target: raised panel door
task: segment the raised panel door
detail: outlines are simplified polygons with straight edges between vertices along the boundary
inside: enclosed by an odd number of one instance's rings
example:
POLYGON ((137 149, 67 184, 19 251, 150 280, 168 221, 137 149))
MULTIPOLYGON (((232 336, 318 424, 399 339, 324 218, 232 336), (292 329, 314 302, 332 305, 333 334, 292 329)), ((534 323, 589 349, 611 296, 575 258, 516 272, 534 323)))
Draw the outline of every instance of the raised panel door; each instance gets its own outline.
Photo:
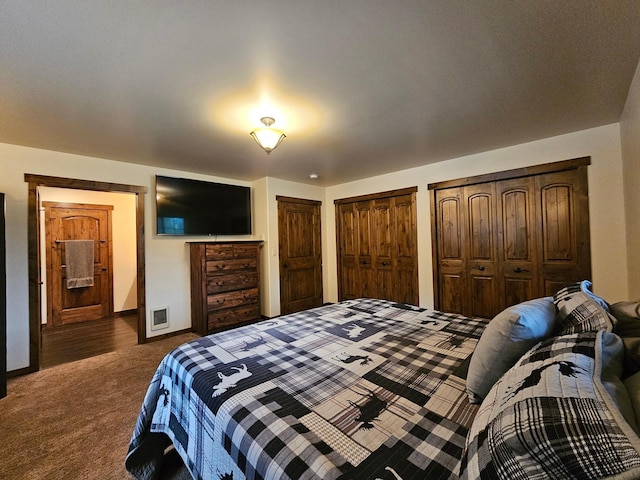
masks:
POLYGON ((357 202, 355 206, 357 217, 357 274, 357 279, 358 297, 367 297, 376 298, 377 292, 377 282, 375 270, 373 251, 375 239, 373 238, 371 213, 371 201, 365 201, 363 202, 357 202))
POLYGON ((372 266, 375 277, 375 293, 373 293, 373 288, 369 291, 372 297, 390 300, 395 300, 394 283, 394 247, 392 235, 394 227, 393 211, 391 205, 392 199, 386 198, 371 201, 371 208, 372 222, 371 229, 374 244, 372 250, 374 253, 372 266))
POLYGON ((394 261, 394 293, 393 300, 416 305, 419 303, 416 233, 416 216, 415 193, 393 197, 393 224, 392 236, 395 256, 394 261))
POLYGON ((469 299, 464 314, 468 316, 491 318, 501 310, 499 296, 497 254, 495 191, 493 183, 487 183, 464 187, 464 194, 466 207, 463 216, 467 230, 466 254, 466 270, 468 278, 468 285, 469 299))
POLYGON ((496 183, 499 218, 501 226, 498 230, 500 263, 500 287, 502 308, 535 298, 539 296, 537 256, 537 241, 535 231, 535 180, 532 176, 501 181, 496 183))
POLYGON ((457 187, 435 191, 436 237, 438 260, 436 282, 438 286, 437 308, 443 311, 462 314, 466 300, 466 272, 464 242, 465 230, 464 226, 462 188, 457 187))
POLYGON ((536 177, 536 186, 540 210, 538 214, 538 221, 541 226, 538 233, 541 266, 540 289, 543 295, 552 295, 565 285, 591 277, 587 174, 586 166, 577 169, 540 175, 536 177))
POLYGON ((357 251, 356 247, 357 239, 357 224, 354 206, 353 204, 340 204, 336 206, 338 239, 338 258, 339 300, 353 299, 358 297, 359 288, 358 290, 357 251))

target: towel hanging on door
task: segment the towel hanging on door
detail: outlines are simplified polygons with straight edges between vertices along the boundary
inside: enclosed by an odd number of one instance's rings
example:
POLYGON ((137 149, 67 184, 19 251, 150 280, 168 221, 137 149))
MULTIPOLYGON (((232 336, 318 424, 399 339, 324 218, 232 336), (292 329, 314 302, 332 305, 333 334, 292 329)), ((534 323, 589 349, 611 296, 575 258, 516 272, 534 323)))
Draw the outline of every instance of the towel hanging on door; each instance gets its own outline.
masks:
POLYGON ((66 284, 68 290, 69 289, 92 286, 94 285, 94 240, 65 240, 65 245, 66 284))

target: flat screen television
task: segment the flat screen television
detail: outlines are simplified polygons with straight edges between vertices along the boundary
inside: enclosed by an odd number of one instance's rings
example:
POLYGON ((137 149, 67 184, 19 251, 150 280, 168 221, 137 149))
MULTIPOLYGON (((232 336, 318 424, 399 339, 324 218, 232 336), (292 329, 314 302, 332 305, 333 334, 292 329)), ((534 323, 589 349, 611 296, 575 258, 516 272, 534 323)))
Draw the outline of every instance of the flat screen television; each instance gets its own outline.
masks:
POLYGON ((236 235, 244 235, 251 234, 251 191, 250 187, 217 183, 190 179, 156 176, 156 201, 157 235, 191 235, 195 236, 236 235))

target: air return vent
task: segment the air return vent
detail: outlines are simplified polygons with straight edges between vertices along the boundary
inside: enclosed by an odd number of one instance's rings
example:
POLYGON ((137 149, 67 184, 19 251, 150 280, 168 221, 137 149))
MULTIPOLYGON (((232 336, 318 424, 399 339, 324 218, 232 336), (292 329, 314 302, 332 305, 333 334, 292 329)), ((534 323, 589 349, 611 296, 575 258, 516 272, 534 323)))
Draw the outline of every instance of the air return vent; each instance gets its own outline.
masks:
POLYGON ((169 325, 169 318, 168 307, 160 307, 155 309, 151 309, 150 313, 151 321, 151 330, 157 330, 167 328, 169 325))

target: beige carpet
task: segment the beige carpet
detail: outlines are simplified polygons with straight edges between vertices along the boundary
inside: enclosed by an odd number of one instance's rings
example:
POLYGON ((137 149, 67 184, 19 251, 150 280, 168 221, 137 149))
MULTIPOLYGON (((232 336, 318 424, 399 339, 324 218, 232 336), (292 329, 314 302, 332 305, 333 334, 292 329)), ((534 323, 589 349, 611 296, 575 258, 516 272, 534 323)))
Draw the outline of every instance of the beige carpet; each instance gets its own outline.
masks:
MULTIPOLYGON (((132 478, 124 468, 124 462, 130 438, 149 382, 157 366, 166 353, 178 345, 197 337, 190 333, 66 364, 9 380, 7 397, 0 400, 0 479, 42 479, 120 480, 132 478)), ((178 464, 163 478, 183 478, 185 469, 178 464)))

